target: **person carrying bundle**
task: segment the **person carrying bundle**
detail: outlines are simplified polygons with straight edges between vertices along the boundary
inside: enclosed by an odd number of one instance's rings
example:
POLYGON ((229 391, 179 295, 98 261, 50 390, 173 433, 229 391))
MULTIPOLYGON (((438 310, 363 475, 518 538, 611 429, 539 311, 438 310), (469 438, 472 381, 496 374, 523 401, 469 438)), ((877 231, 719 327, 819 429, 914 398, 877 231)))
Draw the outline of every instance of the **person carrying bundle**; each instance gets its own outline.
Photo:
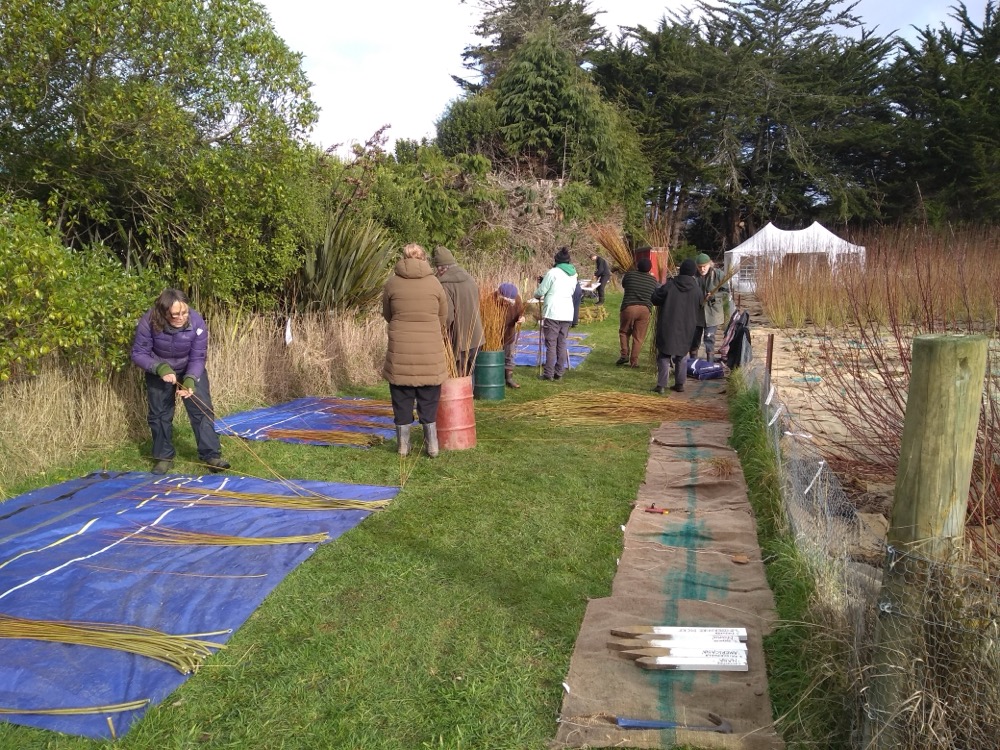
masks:
POLYGON ((715 338, 716 330, 724 321, 724 301, 729 295, 728 286, 722 283, 723 275, 722 271, 714 266, 710 257, 703 252, 694 259, 697 266, 697 279, 703 298, 698 314, 698 323, 689 351, 690 358, 697 358, 703 340, 708 363, 714 361, 715 338))

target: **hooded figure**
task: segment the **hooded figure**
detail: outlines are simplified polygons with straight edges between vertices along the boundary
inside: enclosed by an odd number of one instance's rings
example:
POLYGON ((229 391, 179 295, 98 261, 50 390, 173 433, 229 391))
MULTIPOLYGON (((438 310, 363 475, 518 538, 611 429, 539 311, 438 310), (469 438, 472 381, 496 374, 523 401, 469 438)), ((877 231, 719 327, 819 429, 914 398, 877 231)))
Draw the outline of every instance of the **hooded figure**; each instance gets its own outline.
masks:
POLYGON ((554 255, 554 265, 542 278, 533 295, 541 301, 542 318, 540 326, 547 350, 541 378, 545 380, 559 380, 569 365, 566 341, 570 327, 574 319, 574 296, 578 287, 578 278, 575 267, 570 262, 571 258, 569 248, 563 247, 554 255))
POLYGON ((457 372, 459 376, 470 375, 477 354, 484 341, 484 337, 479 308, 479 290, 474 278, 459 265, 451 252, 443 246, 438 246, 434 251, 432 263, 436 268, 437 277, 447 296, 449 303, 447 329, 456 361, 457 372))
POLYGON ((447 318, 448 308, 447 296, 426 259, 424 248, 412 243, 406 246, 383 290, 382 306, 383 316, 388 324, 388 346, 382 375, 389 383, 399 454, 405 456, 409 454, 411 425, 415 406, 424 431, 426 449, 430 458, 438 455, 436 421, 441 385, 448 376, 444 344, 441 333, 447 318))
POLYGON ((693 259, 685 259, 680 267, 678 276, 672 278, 653 292, 652 301, 658 308, 656 331, 657 365, 657 383, 653 390, 663 394, 668 384, 671 364, 673 366, 675 383, 671 389, 682 393, 686 379, 687 354, 698 322, 698 315, 702 298, 701 290, 696 278, 697 266, 693 259))

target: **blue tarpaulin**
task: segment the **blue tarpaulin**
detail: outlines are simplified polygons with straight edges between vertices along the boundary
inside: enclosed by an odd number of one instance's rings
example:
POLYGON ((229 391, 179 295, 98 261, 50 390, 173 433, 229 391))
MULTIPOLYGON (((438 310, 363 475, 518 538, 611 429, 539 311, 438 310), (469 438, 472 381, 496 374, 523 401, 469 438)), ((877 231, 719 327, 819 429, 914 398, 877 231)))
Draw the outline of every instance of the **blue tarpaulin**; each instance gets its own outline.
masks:
MULTIPOLYGON (((297 496, 314 503, 320 496, 367 501, 393 499, 399 488, 306 481, 282 482, 218 475, 198 477, 103 472, 33 491, 0 504, 0 615, 33 620, 85 621, 145 627, 173 634, 222 633, 205 638, 223 644, 288 572, 312 554, 316 544, 300 543, 258 546, 162 546, 135 543, 145 529, 163 528, 238 536, 281 537, 326 532, 331 539, 356 526, 370 510, 296 510, 280 507, 208 505, 205 490, 297 496)), ((30 710, 103 706, 137 700, 161 701, 188 678, 169 665, 143 656, 96 647, 0 637, 0 708, 30 710)), ((5 721, 95 738, 122 736, 146 709, 88 715, 39 716, 16 714, 0 717, 5 721)))
MULTIPOLYGON (((520 331, 515 347, 515 365, 522 366, 539 366, 539 331, 520 331)), ((573 332, 567 338, 567 348, 571 369, 580 365, 592 349, 581 342, 589 334, 573 332)), ((543 363, 546 349, 543 338, 541 343, 542 361, 543 363)))
POLYGON ((395 434, 390 402, 362 399, 323 397, 305 397, 279 405, 232 414, 216 420, 215 425, 217 433, 253 440, 277 439, 286 442, 331 445, 344 444, 333 440, 286 437, 267 434, 274 430, 306 430, 352 432, 389 438, 395 434))

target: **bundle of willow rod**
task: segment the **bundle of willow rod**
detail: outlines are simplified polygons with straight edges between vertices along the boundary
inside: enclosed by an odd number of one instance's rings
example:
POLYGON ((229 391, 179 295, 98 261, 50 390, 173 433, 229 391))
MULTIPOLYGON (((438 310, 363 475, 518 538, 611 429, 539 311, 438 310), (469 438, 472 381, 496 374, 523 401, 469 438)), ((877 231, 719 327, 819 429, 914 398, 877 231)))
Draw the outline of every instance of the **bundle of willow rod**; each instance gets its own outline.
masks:
POLYGON ((383 400, 372 400, 325 398, 321 398, 319 401, 324 407, 323 411, 339 410, 343 409, 381 416, 392 416, 393 414, 391 402, 383 400))
POLYGON ((133 544, 188 546, 256 546, 311 543, 322 543, 328 539, 327 532, 305 535, 297 535, 278 537, 250 537, 191 531, 159 526, 145 528, 140 532, 117 531, 112 534, 133 544))
MULTIPOLYGON (((267 438, 282 439, 295 439, 337 444, 357 445, 368 447, 378 445, 384 442, 384 438, 378 435, 342 430, 296 429, 283 429, 275 428, 266 430, 264 434, 267 438)), ((379 425, 384 428, 388 425, 379 425)))
POLYGON ((482 351, 503 351, 503 339, 508 309, 508 305, 499 293, 483 288, 480 292, 479 308, 483 328, 484 340, 482 351))
POLYGON ((0 707, 0 715, 80 715, 113 713, 138 710, 150 704, 150 699, 139 699, 137 700, 114 704, 69 708, 44 708, 32 709, 0 707))
POLYGON ((360 415, 344 414, 330 411, 332 412, 327 412, 330 416, 334 426, 347 426, 367 428, 389 429, 393 429, 393 424, 376 418, 372 415, 360 415))
POLYGON ((174 493, 168 490, 156 496, 156 501, 190 503, 196 498, 199 505, 269 507, 293 510, 329 510, 333 509, 372 510, 386 507, 389 501, 385 500, 362 501, 353 499, 337 498, 315 494, 306 496, 273 494, 269 493, 252 493, 218 489, 178 488, 177 493, 186 497, 173 497, 174 493))
POLYGON ((655 218, 647 217, 644 222, 643 229, 643 234, 648 245, 653 248, 668 248, 670 240, 670 227, 666 218, 662 216, 655 218))
POLYGON ((586 230, 590 237, 596 241, 611 257, 615 265, 626 271, 634 268, 635 259, 622 237, 619 228, 612 224, 593 223, 588 226, 586 230))
POLYGON ((450 337, 445 330, 443 333, 443 343, 447 369, 449 378, 457 378, 469 374, 464 372, 460 373, 456 356, 450 337))
POLYGON ((726 410, 719 406, 696 403, 686 400, 617 392, 582 391, 559 394, 545 399, 522 403, 506 410, 509 415, 524 417, 546 417, 567 425, 592 425, 646 423, 674 420, 710 420, 723 421, 728 418, 726 410))
POLYGON ((730 281, 739 271, 739 263, 737 263, 732 266, 728 272, 723 275, 718 283, 709 291, 709 295, 713 295, 730 281))
MULTIPOLYGON (((118 624, 76 621, 30 620, 0 614, 0 638, 44 641, 87 646, 123 651, 151 658, 170 665, 183 674, 195 672, 207 657, 214 653, 213 649, 222 649, 225 645, 206 640, 201 640, 192 635, 174 635, 147 628, 118 624)), ((220 631, 196 635, 223 635, 230 631, 220 631)))

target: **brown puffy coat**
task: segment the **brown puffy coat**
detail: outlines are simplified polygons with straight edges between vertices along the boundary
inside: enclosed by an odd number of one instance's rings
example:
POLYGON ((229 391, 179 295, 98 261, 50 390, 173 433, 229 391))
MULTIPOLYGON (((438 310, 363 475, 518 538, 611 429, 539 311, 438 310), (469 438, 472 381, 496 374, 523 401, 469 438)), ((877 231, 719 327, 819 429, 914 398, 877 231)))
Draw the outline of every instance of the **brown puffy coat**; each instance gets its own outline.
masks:
POLYGON ((442 332, 448 316, 448 304, 446 294, 427 261, 413 258, 403 258, 395 265, 394 274, 385 285, 383 293, 383 315, 388 323, 388 347, 382 376, 391 384, 409 386, 440 385, 448 376, 442 332))

